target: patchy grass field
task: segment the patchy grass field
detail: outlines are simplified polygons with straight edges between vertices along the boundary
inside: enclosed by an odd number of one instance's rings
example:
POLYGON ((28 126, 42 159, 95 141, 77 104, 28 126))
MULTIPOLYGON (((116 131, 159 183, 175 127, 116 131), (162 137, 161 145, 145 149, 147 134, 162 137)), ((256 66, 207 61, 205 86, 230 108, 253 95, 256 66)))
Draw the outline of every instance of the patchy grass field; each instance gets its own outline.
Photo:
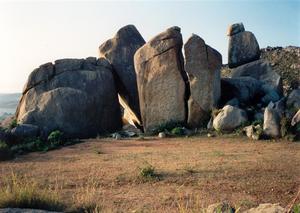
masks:
POLYGON ((271 142, 273 141, 254 142, 244 138, 233 138, 223 137, 217 138, 194 137, 190 138, 172 138, 162 139, 150 138, 141 140, 137 139, 126 140, 98 139, 91 139, 83 143, 44 153, 33 153, 22 156, 12 161, 0 162, 0 186, 4 189, 10 176, 19 177, 33 182, 42 189, 53 190, 65 207, 65 211, 96 211, 101 210, 105 212, 198 212, 214 202, 227 201, 236 208, 247 209, 266 202, 279 203, 284 207, 288 205, 296 195, 300 185, 300 143, 293 143, 285 141, 271 142))

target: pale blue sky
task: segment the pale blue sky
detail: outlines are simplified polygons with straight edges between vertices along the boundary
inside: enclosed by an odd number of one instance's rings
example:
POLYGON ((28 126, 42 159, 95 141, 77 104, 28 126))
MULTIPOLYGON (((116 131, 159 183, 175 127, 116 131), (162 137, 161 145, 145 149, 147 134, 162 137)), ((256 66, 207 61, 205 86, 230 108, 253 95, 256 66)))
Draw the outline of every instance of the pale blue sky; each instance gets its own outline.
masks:
POLYGON ((223 1, 183 1, 171 2, 151 1, 143 2, 139 1, 125 2, 63 2, 59 1, 45 2, 0 2, 0 92, 20 92, 30 72, 41 64, 61 58, 82 58, 98 55, 98 46, 103 42, 113 36, 120 27, 129 24, 134 24, 143 36, 147 40, 169 27, 176 25, 181 27, 184 41, 194 32, 203 38, 207 44, 217 49, 223 56, 223 63, 227 63, 227 51, 228 39, 225 32, 230 23, 243 22, 246 29, 254 33, 261 47, 272 46, 282 46, 293 45, 300 46, 300 0, 288 1, 289 0, 275 1, 223 1))

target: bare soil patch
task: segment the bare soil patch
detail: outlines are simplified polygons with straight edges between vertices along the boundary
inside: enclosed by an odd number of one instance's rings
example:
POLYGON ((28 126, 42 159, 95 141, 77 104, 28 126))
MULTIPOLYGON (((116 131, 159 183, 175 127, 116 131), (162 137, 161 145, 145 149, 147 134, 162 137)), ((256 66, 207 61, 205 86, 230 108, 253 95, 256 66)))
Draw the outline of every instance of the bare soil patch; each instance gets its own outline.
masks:
POLYGON ((42 187, 56 188, 62 201, 68 206, 68 210, 73 210, 82 206, 96 206, 106 212, 180 212, 194 212, 202 209, 215 202, 228 201, 231 205, 245 209, 267 202, 274 203, 279 203, 284 207, 295 197, 300 186, 300 143, 293 143, 282 140, 278 141, 265 141, 254 142, 245 138, 227 137, 210 138, 202 137, 194 137, 190 138, 172 138, 160 139, 154 138, 122 140, 102 139, 90 139, 82 143, 45 153, 33 153, 21 156, 14 160, 0 163, 0 186, 4 185, 5 180, 13 173, 33 179, 42 187), (159 178, 153 180, 145 181, 139 181, 138 177, 139 171, 145 164, 151 164, 159 178))

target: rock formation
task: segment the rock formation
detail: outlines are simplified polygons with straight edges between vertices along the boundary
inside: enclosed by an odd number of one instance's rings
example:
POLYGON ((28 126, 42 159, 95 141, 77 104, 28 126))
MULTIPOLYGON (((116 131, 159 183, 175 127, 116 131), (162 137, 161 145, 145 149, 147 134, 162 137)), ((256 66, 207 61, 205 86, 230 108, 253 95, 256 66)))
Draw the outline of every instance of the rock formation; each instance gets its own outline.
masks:
POLYGON ((269 63, 263 60, 258 60, 240 66, 232 70, 232 72, 231 77, 234 78, 238 77, 247 76, 254 78, 269 85, 272 89, 276 90, 277 93, 281 95, 282 93, 282 80, 280 76, 274 71, 269 63))
POLYGON ((229 37, 228 58, 228 64, 230 68, 233 68, 244 64, 255 60, 259 59, 260 55, 260 49, 257 41, 253 33, 244 30, 244 27, 242 23, 238 23, 240 24, 234 24, 230 26, 228 31, 229 37))
POLYGON ((185 70, 188 74, 190 89, 190 97, 188 101, 188 117, 187 124, 191 127, 201 127, 206 126, 207 122, 209 119, 211 110, 217 106, 221 94, 220 77, 220 69, 222 65, 222 57, 220 53, 206 44, 203 39, 196 35, 192 35, 187 41, 184 46, 185 58, 185 70))
POLYGON ((139 48, 146 43, 136 28, 132 25, 128 25, 121 28, 112 39, 110 39, 104 43, 99 47, 99 53, 100 57, 106 58, 112 65, 116 75, 116 81, 117 91, 120 96, 120 102, 126 111, 127 115, 130 115, 131 120, 138 125, 141 125, 140 120, 140 112, 138 95, 136 79, 136 75, 134 67, 134 55, 138 48, 139 48))
POLYGON ((23 94, 16 113, 17 123, 35 125, 39 127, 42 134, 46 137, 52 130, 60 130, 68 137, 91 137, 99 134, 118 130, 122 127, 120 109, 117 97, 111 65, 105 59, 87 58, 86 60, 82 59, 64 59, 55 61, 55 64, 48 63, 34 70, 29 77, 23 92, 23 94))
POLYGON ((172 27, 154 37, 137 51, 134 56, 134 61, 137 78, 140 106, 142 121, 145 132, 151 132, 152 130, 160 125, 170 122, 185 122, 187 110, 186 107, 186 83, 187 77, 183 67, 183 58, 181 50, 182 46, 182 38, 179 27, 172 27))

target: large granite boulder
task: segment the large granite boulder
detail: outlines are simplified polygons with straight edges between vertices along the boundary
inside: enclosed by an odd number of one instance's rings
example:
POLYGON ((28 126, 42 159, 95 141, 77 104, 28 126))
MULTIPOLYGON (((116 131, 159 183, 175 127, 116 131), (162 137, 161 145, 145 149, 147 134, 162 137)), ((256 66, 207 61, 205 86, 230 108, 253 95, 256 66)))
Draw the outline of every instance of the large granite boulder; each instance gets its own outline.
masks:
POLYGON ((150 132, 160 125, 170 122, 186 122, 186 85, 187 77, 183 67, 183 58, 181 50, 182 46, 182 37, 179 27, 172 27, 161 33, 153 38, 143 46, 135 53, 134 60, 137 77, 137 81, 142 121, 145 132, 150 132))
POLYGON ((112 65, 116 75, 116 81, 117 91, 120 96, 120 102, 126 111, 127 115, 130 115, 131 120, 141 126, 140 119, 141 121, 138 94, 137 88, 136 75, 134 67, 134 54, 141 46, 145 44, 144 40, 134 25, 128 25, 121 28, 116 34, 113 38, 108 40, 99 47, 99 51, 100 57, 106 58, 112 65))
POLYGON ((268 85, 270 85, 271 89, 272 89, 276 90, 279 95, 281 95, 283 90, 282 85, 282 79, 279 74, 278 74, 274 71, 269 63, 264 60, 261 59, 256 61, 245 64, 234 69, 232 71, 231 77, 235 78, 237 77, 248 76, 256 79, 259 80, 268 85))
MULTIPOLYGON (((228 64, 229 68, 233 68, 244 64, 249 62, 254 61, 260 58, 260 50, 259 45, 253 33, 248 31, 243 31, 243 27, 239 27, 242 29, 228 31, 233 35, 229 36, 228 59, 228 64), (235 32, 239 32, 235 34, 234 35, 235 32)), ((233 27, 236 29, 237 27, 233 27)))
POLYGON ((263 130, 265 136, 272 138, 277 138, 281 136, 280 127, 281 114, 280 113, 277 108, 276 104, 275 104, 271 102, 270 103, 265 109, 264 113, 264 117, 263 130))
POLYGON ((248 119, 246 111, 243 110, 233 106, 228 105, 224 106, 214 119, 213 122, 213 126, 217 131, 226 132, 230 132, 234 130, 236 128, 240 126, 245 123, 248 119))
POLYGON ((222 57, 220 53, 214 49, 209 46, 205 44, 204 40, 197 35, 192 35, 187 41, 184 46, 185 58, 185 70, 188 74, 189 81, 190 87, 190 97, 188 101, 188 118, 187 122, 190 127, 202 127, 206 125, 209 119, 210 115, 210 111, 217 106, 221 94, 220 77, 220 69, 222 65, 222 57))
POLYGON ((242 104, 247 104, 251 103, 252 104, 259 101, 262 94, 263 96, 261 86, 262 88, 262 83, 259 81, 251 77, 239 77, 235 78, 222 78, 221 81, 221 89, 222 93, 221 98, 223 104, 235 98, 242 104))
POLYGON ((104 59, 89 58, 85 60, 81 59, 64 59, 56 61, 54 65, 47 64, 47 67, 53 67, 53 69, 44 69, 43 65, 41 70, 34 70, 34 73, 29 76, 28 82, 34 82, 36 83, 28 83, 17 109, 16 117, 19 124, 29 124, 38 126, 43 136, 47 136, 52 130, 60 130, 68 137, 79 137, 77 138, 92 137, 103 133, 112 132, 118 130, 122 127, 120 108, 114 82, 111 65, 104 59), (39 78, 39 81, 35 81, 36 77, 32 79, 32 76, 44 76, 39 78), (55 73, 50 75, 45 73, 47 70, 55 73), (43 74, 38 73, 43 71, 43 74))

